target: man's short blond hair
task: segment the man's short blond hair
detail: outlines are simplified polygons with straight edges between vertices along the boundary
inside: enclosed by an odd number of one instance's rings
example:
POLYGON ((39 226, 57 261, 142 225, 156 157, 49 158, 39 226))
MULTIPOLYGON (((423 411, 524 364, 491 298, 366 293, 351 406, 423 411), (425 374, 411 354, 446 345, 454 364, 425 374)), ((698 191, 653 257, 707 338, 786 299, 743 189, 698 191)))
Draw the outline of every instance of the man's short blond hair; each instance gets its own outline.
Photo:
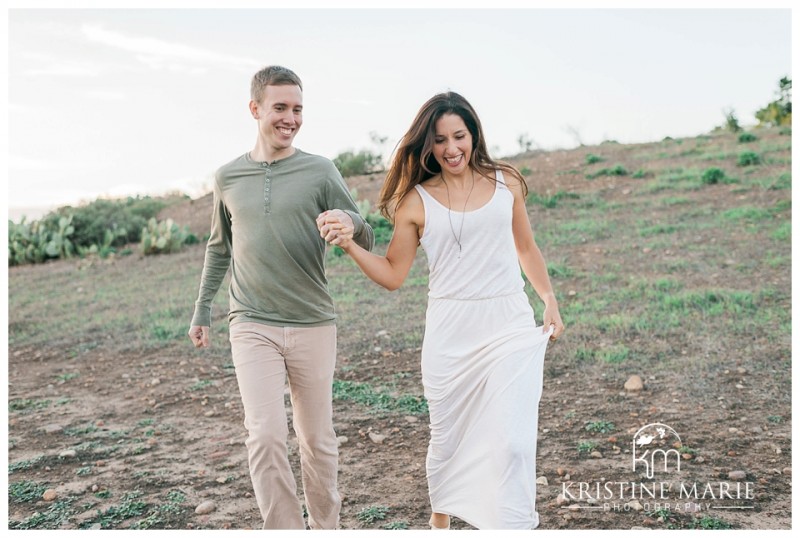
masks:
POLYGON ((281 66, 274 65, 263 68, 254 75, 251 84, 251 99, 257 103, 261 102, 266 86, 271 85, 297 85, 302 91, 302 83, 299 77, 291 70, 281 66))

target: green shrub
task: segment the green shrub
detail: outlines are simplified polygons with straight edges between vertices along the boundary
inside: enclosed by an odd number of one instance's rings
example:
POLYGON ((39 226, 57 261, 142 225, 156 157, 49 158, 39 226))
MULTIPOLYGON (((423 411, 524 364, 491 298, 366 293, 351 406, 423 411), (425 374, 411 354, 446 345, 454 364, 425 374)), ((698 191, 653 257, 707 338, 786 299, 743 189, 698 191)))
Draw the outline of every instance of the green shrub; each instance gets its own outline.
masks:
POLYGON ((589 164, 593 164, 604 161, 605 160, 601 157, 597 155, 591 154, 587 154, 586 157, 586 163, 589 164))
POLYGON ((190 233, 187 226, 181 228, 171 219, 159 222, 155 218, 151 218, 141 232, 141 239, 140 246, 143 254, 148 255, 177 252, 193 237, 195 243, 197 238, 190 233))
POLYGON ((29 263, 41 263, 49 259, 72 257, 75 253, 75 245, 73 241, 74 228, 71 217, 62 217, 57 220, 43 220, 26 223, 24 218, 18 223, 9 220, 8 252, 9 260, 9 265, 19 265, 29 263))
POLYGON ((786 221, 781 224, 770 234, 772 238, 781 241, 785 241, 790 242, 791 238, 791 222, 786 221))
POLYGON ((86 205, 77 207, 65 206, 45 216, 43 220, 47 222, 56 221, 62 217, 72 216, 72 224, 74 228, 74 235, 72 239, 76 246, 89 248, 93 245, 114 247, 140 241, 140 231, 146 226, 149 219, 154 217, 166 206, 166 202, 148 197, 137 197, 117 200, 107 199, 98 199, 86 205), (108 230, 114 235, 110 244, 106 244, 108 230))
POLYGON ((19 265, 27 263, 36 263, 36 254, 41 254, 41 261, 44 261, 44 248, 41 244, 42 238, 36 221, 30 224, 27 223, 24 216, 19 223, 15 223, 11 220, 8 221, 8 258, 10 266, 19 265))
POLYGON ((65 206, 49 213, 37 221, 26 223, 24 218, 18 223, 9 222, 9 265, 18 265, 28 263, 40 263, 49 259, 66 258, 73 256, 99 255, 104 258, 115 252, 117 247, 140 240, 142 229, 146 227, 148 219, 152 218, 169 203, 163 200, 137 196, 119 200, 99 199, 86 205, 77 207, 65 206))
POLYGON ((692 522, 691 528, 708 529, 718 530, 719 529, 730 529, 731 525, 723 520, 709 515, 705 515, 701 518, 695 518, 692 522))
POLYGON ((737 116, 733 109, 729 109, 724 112, 726 120, 725 122, 724 129, 733 132, 738 132, 742 130, 737 116))
POLYGON ((74 254, 75 248, 69 237, 74 233, 75 229, 72 225, 72 216, 69 217, 61 217, 58 221, 58 228, 50 234, 50 239, 46 246, 46 252, 49 257, 58 258, 60 257, 65 258, 70 257, 74 254))
POLYGON ((725 178, 725 172, 719 168, 714 167, 705 170, 701 176, 701 180, 703 184, 717 184, 725 178))
POLYGON ((40 500, 47 489, 47 485, 38 483, 37 482, 25 480, 20 482, 10 483, 8 487, 8 493, 9 501, 15 503, 34 503, 40 500))
POLYGON ((747 143, 755 141, 759 138, 758 137, 752 133, 744 132, 739 135, 738 140, 739 143, 747 143))
POLYGON ((597 177, 604 176, 624 176, 628 175, 628 171, 622 165, 618 164, 611 168, 604 168, 598 171, 593 174, 587 174, 586 177, 588 179, 593 179, 597 177))
POLYGON ((759 126, 791 126, 791 102, 792 80, 787 77, 782 77, 779 82, 778 99, 769 103, 763 108, 757 111, 755 115, 759 122, 759 126))
POLYGON ((626 346, 622 345, 599 350, 599 357, 604 361, 608 363, 619 363, 624 361, 629 358, 630 352, 626 346))
POLYGON ((334 158, 333 162, 341 174, 345 177, 368 174, 380 171, 382 167, 382 160, 380 156, 368 150, 362 150, 358 152, 346 151, 341 153, 334 158))
MULTIPOLYGON (((393 231, 393 225, 378 212, 373 212, 369 200, 363 199, 358 201, 358 194, 357 189, 353 188, 350 192, 351 197, 355 200, 360 214, 373 229, 375 237, 375 244, 386 244, 390 241, 393 231)), ((334 256, 341 256, 345 252, 341 249, 336 247, 334 250, 334 256)))
POLYGON ((759 155, 754 152, 749 151, 747 152, 743 152, 739 154, 737 162, 738 166, 745 166, 756 165, 761 163, 761 159, 759 155))
POLYGON ((78 246, 78 251, 81 257, 84 257, 88 255, 97 255, 104 259, 116 252, 116 247, 112 246, 117 241, 120 236, 127 235, 127 232, 120 230, 116 230, 106 229, 103 236, 103 240, 101 244, 93 244, 87 248, 87 247, 78 246))
POLYGON ((599 433, 609 433, 614 431, 615 427, 614 423, 607 421, 594 421, 587 423, 585 429, 590 432, 599 433))
POLYGON ((548 263, 547 266, 548 275, 553 278, 569 278, 574 275, 574 271, 569 267, 564 264, 554 263, 548 263))
POLYGON ((360 522, 367 523, 372 523, 376 521, 385 519, 389 511, 388 507, 376 505, 372 505, 359 511, 356 517, 360 522))
POLYGON ((574 199, 580 197, 576 194, 563 191, 559 191, 552 195, 540 195, 534 192, 529 192, 526 201, 529 204, 538 204, 546 208, 553 208, 557 206, 559 200, 563 198, 569 198, 574 199))
POLYGON ((375 237, 375 244, 388 244, 391 239, 393 232, 393 227, 391 223, 379 213, 375 212, 376 213, 369 213, 365 218, 368 224, 373 228, 375 237))
POLYGON ((628 171, 621 165, 618 164, 611 169, 610 174, 611 175, 619 176, 623 176, 628 175, 628 171))
POLYGON ((526 176, 530 175, 532 172, 531 168, 527 166, 524 166, 519 169, 521 175, 526 176))

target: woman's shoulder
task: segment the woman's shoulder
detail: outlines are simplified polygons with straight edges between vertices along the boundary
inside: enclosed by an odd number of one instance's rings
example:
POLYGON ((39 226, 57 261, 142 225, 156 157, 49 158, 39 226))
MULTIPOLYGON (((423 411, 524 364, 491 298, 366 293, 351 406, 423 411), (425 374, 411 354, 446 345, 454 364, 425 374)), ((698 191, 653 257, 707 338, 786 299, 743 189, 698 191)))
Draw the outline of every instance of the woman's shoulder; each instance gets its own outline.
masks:
POLYGON ((399 200, 395 213, 395 221, 399 222, 403 220, 408 220, 416 224, 424 223, 424 204, 421 196, 416 188, 412 188, 399 200))

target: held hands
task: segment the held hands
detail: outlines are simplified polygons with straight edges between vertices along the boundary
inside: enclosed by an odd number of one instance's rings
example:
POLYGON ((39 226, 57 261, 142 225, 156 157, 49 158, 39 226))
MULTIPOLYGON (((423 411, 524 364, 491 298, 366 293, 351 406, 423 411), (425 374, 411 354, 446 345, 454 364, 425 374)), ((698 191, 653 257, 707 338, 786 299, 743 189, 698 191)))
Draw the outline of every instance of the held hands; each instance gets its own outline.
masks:
POLYGON ((196 348, 208 348, 210 345, 210 340, 209 335, 210 331, 210 327, 206 326, 192 326, 187 334, 196 348))
POLYGON ((317 226, 320 232, 320 236, 327 242, 345 249, 351 244, 354 231, 354 224, 352 218, 346 213, 339 209, 324 211, 316 219, 317 226))

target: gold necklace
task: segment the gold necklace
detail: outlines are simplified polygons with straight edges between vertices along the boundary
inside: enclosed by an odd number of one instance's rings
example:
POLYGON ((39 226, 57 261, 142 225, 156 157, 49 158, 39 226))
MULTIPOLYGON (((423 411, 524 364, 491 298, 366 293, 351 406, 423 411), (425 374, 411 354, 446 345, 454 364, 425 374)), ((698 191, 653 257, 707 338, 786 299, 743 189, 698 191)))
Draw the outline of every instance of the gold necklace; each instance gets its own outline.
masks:
POLYGON ((472 182, 471 187, 466 198, 462 212, 462 218, 458 235, 456 235, 453 225, 451 216, 452 210, 452 206, 450 198, 449 189, 443 173, 442 174, 442 180, 446 188, 448 204, 448 219, 450 224, 451 232, 458 246, 459 250, 458 258, 460 259, 462 250, 462 245, 461 240, 466 213, 466 207, 469 199, 474 188, 475 181, 474 174, 474 170, 472 170, 472 182))

